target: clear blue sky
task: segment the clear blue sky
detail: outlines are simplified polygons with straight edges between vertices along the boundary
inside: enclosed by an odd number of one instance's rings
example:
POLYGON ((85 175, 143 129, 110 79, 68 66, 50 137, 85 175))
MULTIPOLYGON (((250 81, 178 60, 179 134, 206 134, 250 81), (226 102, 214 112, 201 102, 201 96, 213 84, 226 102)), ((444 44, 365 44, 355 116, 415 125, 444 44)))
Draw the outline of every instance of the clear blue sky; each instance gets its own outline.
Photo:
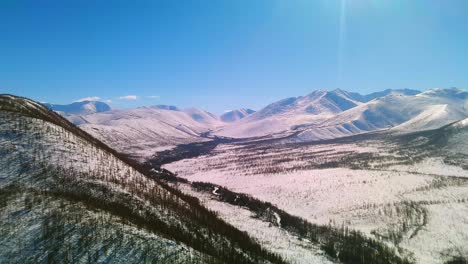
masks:
POLYGON ((468 87, 468 0, 210 0, 187 1, 177 0, 120 1, 90 0, 71 1, 55 0, 0 0, 0 92, 12 93, 51 103, 68 103, 81 98, 95 96, 113 101, 114 106, 121 107, 154 104, 171 104, 183 107, 197 106, 216 113, 239 107, 259 108, 277 99, 306 94, 316 89, 342 89, 364 93, 391 88, 427 89, 437 87, 468 87), (125 100, 117 98, 136 94, 138 100, 125 100))

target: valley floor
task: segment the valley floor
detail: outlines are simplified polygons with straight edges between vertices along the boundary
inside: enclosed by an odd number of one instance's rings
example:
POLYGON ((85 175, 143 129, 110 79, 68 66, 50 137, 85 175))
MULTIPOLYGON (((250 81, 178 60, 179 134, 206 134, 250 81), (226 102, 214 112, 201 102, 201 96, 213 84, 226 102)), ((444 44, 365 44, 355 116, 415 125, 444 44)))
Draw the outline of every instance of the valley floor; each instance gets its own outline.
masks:
MULTIPOLYGON (((380 139, 369 139, 356 142, 332 142, 320 144, 281 144, 256 142, 244 143, 221 144, 208 154, 167 164, 165 168, 192 182, 209 182, 236 192, 250 195, 260 200, 268 202, 293 215, 301 217, 312 223, 353 229, 379 240, 396 249, 399 254, 418 263, 445 263, 455 258, 468 256, 468 171, 459 164, 447 164, 448 154, 417 146, 409 144, 407 148, 397 143, 380 139)), ((242 230, 247 231, 271 249, 298 263, 305 258, 320 263, 329 261, 317 250, 304 250, 304 242, 291 237, 284 231, 250 217, 248 211, 199 194, 186 186, 181 190, 202 199, 207 207, 218 212, 220 216, 242 230)))
POLYGON ((195 190, 187 184, 178 184, 179 189, 188 194, 201 200, 203 205, 216 212, 222 219, 238 228, 239 230, 247 232, 263 246, 273 252, 281 255, 288 263, 297 264, 306 264, 310 263, 323 264, 329 264, 333 263, 326 254, 315 245, 294 235, 283 229, 269 222, 256 217, 254 213, 247 208, 242 207, 229 204, 214 198, 209 194, 195 190))

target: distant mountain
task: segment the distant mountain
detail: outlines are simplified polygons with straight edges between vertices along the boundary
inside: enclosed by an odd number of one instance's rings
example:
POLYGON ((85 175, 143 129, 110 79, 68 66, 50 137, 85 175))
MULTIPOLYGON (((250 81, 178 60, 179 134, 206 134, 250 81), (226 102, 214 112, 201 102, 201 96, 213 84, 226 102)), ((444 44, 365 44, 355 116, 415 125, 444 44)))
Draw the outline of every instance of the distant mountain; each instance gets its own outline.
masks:
POLYGON ((201 123, 210 124, 219 124, 219 118, 215 115, 206 111, 196 108, 186 108, 188 109, 184 109, 181 111, 187 114, 194 120, 201 123))
POLYGON ((411 95, 415 95, 420 93, 422 92, 418 90, 408 89, 386 89, 386 90, 378 92, 371 93, 366 95, 362 95, 358 93, 352 92, 348 92, 349 96, 355 100, 359 101, 360 102, 368 102, 374 99, 386 96, 392 94, 411 95))
POLYGON ((242 109, 231 110, 224 113, 220 116, 220 119, 225 122, 229 122, 228 123, 237 121, 255 112, 254 110, 241 108, 242 109))
POLYGON ((424 97, 437 97, 450 99, 459 100, 467 100, 468 98, 468 91, 463 89, 455 88, 457 87, 454 87, 450 88, 446 88, 448 89, 441 88, 437 88, 425 91, 419 94, 419 96, 424 97))
MULTIPOLYGON (((433 129, 466 117, 468 108, 467 91, 455 88, 429 90, 424 92, 408 89, 387 90, 366 95, 362 95, 338 89, 330 91, 318 90, 304 96, 287 98, 273 103, 256 112, 246 109, 232 110, 219 117, 198 108, 181 109, 174 106, 162 105, 93 113, 94 107, 84 107, 91 104, 83 102, 79 112, 84 108, 92 114, 66 115, 69 120, 91 134, 120 151, 143 157, 176 145, 209 140, 205 138, 206 132, 220 136, 239 138, 267 136, 277 137, 290 135, 294 133, 298 140, 316 140, 333 138, 384 129, 400 132, 433 129)), ((97 107, 96 111, 107 110, 97 107)))
POLYGON ((305 96, 288 98, 276 102, 271 104, 251 115, 249 119, 254 120, 258 120, 272 116, 296 114, 311 114, 315 115, 324 114, 331 114, 340 112, 356 106, 360 103, 352 98, 347 92, 337 89, 332 91, 318 90, 311 93, 305 96))
POLYGON ((66 115, 80 115, 97 113, 109 111, 112 109, 108 104, 102 102, 96 101, 82 101, 80 102, 75 102, 71 104, 64 105, 52 104, 47 104, 49 103, 44 104, 46 107, 54 111, 60 112, 66 115))
POLYGON ((193 108, 181 110, 173 106, 150 106, 131 109, 121 109, 104 112, 85 115, 68 115, 66 118, 87 132, 119 151, 131 154, 135 157, 146 157, 152 155, 157 151, 164 150, 175 146, 179 144, 183 144, 202 141, 206 141, 206 138, 201 137, 202 133, 225 124, 215 116, 205 111, 193 108))
POLYGON ((263 263, 287 263, 278 256, 269 252, 245 233, 224 222, 213 212, 203 207, 197 199, 187 195, 161 182, 159 178, 171 173, 167 171, 138 166, 101 142, 78 128, 56 113, 31 100, 8 95, 0 95, 0 202, 0 263, 34 263, 39 262, 64 263, 100 263, 244 263, 248 264, 263 263))
POLYGON ((293 127, 316 122, 330 117, 338 113, 349 109, 361 104, 361 102, 355 100, 345 91, 338 89, 332 91, 318 90, 304 96, 287 98, 273 103, 231 125, 230 124, 216 133, 223 136, 238 137, 249 137, 262 136, 290 130, 293 127))
POLYGON ((395 131, 412 131, 437 128, 447 124, 467 117, 467 90, 454 88, 448 89, 436 89, 423 92, 408 89, 402 90, 389 90, 369 95, 365 98, 339 89, 332 91, 315 91, 307 96, 284 99, 269 105, 255 113, 233 124, 220 129, 216 133, 221 136, 242 137, 249 137, 273 135, 281 136, 295 133, 295 137, 301 141, 326 139, 333 138, 371 131, 391 128, 395 131), (375 97, 383 94, 383 97, 375 97))
POLYGON ((163 110, 167 110, 183 112, 190 116, 192 119, 198 122, 205 123, 217 123, 219 118, 215 115, 206 111, 196 108, 191 108, 181 109, 175 106, 169 105, 157 105, 153 106, 150 106, 150 108, 158 109, 163 110))
POLYGON ((317 140, 331 138, 384 129, 389 129, 394 132, 405 132, 425 130, 438 128, 448 124, 468 117, 468 112, 465 106, 468 94, 468 91, 455 88, 449 89, 437 89, 431 90, 412 96, 407 96, 399 94, 392 94, 373 100, 344 112, 338 114, 333 117, 322 122, 305 127, 297 136, 301 140, 317 140))

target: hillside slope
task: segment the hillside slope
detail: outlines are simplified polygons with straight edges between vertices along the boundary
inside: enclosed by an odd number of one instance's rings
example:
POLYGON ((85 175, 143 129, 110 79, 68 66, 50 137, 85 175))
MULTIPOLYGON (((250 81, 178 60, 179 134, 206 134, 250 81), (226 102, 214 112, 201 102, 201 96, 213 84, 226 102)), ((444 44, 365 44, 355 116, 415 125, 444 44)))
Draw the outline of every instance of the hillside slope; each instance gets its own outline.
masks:
POLYGON ((156 180, 163 172, 153 171, 152 175, 145 175, 142 168, 133 167, 115 155, 113 150, 47 108, 28 99, 0 94, 0 219, 0 263, 32 262, 180 263, 284 263, 281 259, 263 249, 245 234, 218 219, 215 214, 200 206, 197 200, 181 193, 156 180))
POLYGON ((352 99, 356 95, 339 90, 329 92, 323 91, 317 91, 307 96, 303 97, 285 99, 270 105, 248 117, 243 119, 216 132, 217 135, 236 137, 249 137, 270 135, 283 136, 292 135, 292 141, 311 141, 335 138, 385 129, 390 129, 395 132, 407 132, 434 129, 468 117, 468 91, 455 88, 435 89, 420 93, 411 90, 406 92, 391 92, 387 95, 362 103, 352 99))
POLYGON ((412 96, 407 96, 399 94, 393 94, 380 98, 374 100, 338 114, 333 118, 325 121, 317 125, 312 125, 297 134, 297 138, 301 141, 326 139, 385 129, 389 129, 394 132, 406 132, 426 130, 438 128, 448 124, 468 117, 468 112, 464 105, 468 97, 468 91, 454 88, 450 89, 441 89, 431 90, 412 96))
POLYGON ((164 106, 150 106, 131 109, 114 110, 106 112, 88 115, 74 116, 66 116, 70 121, 78 125, 84 130, 119 151, 131 154, 135 157, 145 157, 151 155, 156 151, 182 144, 203 141, 207 140, 200 136, 202 133, 221 125, 223 123, 210 114, 204 111, 196 109, 192 109, 180 110, 174 107, 164 106))
POLYGON ((224 122, 235 122, 246 117, 255 112, 254 110, 241 108, 242 109, 237 109, 228 111, 224 113, 220 116, 220 119, 224 122))
POLYGON ((361 103, 351 98, 347 92, 338 89, 331 91, 317 90, 305 96, 287 98, 273 103, 239 121, 227 126, 216 132, 217 135, 233 137, 250 137, 263 136, 287 131, 305 124, 311 124, 318 123, 331 117, 338 113, 357 106, 361 103))
POLYGON ((351 97, 352 98, 360 102, 368 102, 374 99, 386 96, 391 94, 410 95, 416 95, 420 93, 421 93, 421 91, 412 89, 387 89, 382 91, 370 93, 371 94, 362 95, 358 93, 351 92, 349 93, 351 97))

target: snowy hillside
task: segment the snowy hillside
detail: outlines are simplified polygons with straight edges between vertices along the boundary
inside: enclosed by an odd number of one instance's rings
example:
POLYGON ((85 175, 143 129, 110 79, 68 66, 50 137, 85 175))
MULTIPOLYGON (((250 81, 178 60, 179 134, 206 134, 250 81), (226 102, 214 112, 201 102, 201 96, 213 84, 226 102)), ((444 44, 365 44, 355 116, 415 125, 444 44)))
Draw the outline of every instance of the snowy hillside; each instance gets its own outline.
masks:
POLYGON ((444 92, 436 93, 432 90, 413 96, 406 96, 398 94, 393 94, 380 98, 378 98, 349 110, 338 114, 332 118, 319 124, 313 125, 297 134, 297 140, 314 140, 327 139, 384 129, 389 129, 394 132, 406 132, 432 129, 441 127, 445 125, 468 117, 468 112, 464 105, 467 99, 468 91, 457 89, 440 89, 444 92), (447 96, 453 91, 457 96, 447 96))
POLYGON ((84 130, 103 141, 120 152, 131 154, 136 157, 144 157, 152 154, 156 151, 173 147, 179 144, 194 142, 205 141, 201 134, 224 124, 210 113, 196 109, 192 109, 180 110, 176 107, 164 106, 150 106, 131 109, 114 110, 95 114, 75 116, 67 116, 68 119, 78 125, 84 130))
POLYGON ((0 94, 0 263, 61 262, 152 263, 284 263, 280 258, 264 250, 244 233, 226 224, 200 205, 196 199, 182 194, 157 180, 164 172, 153 171, 150 175, 144 168, 135 167, 118 157, 113 150, 79 129, 57 114, 28 99, 0 94))
POLYGON ((361 103, 350 98, 347 92, 338 89, 333 91, 317 90, 306 96, 287 98, 271 104, 247 117, 224 128, 216 132, 217 135, 233 137, 248 137, 263 136, 288 131, 292 128, 307 124, 316 123, 331 117, 338 113, 354 107, 361 103))
POLYGON ((220 119, 225 122, 234 122, 244 118, 251 114, 252 114, 255 112, 254 110, 241 108, 242 109, 231 110, 224 113, 220 116, 220 119))
POLYGON ((200 109, 194 108, 188 108, 186 109, 181 110, 188 115, 194 120, 200 123, 206 124, 211 126, 222 125, 217 116, 206 111, 200 109))
MULTIPOLYGON (((407 95, 403 92, 388 92, 388 95, 362 103, 351 98, 356 96, 341 90, 336 90, 331 92, 317 91, 307 96, 303 97, 285 99, 270 105, 246 118, 215 132, 221 136, 241 137, 263 136, 277 133, 283 135, 294 134, 294 140, 300 141, 317 140, 334 138, 390 128, 394 131, 413 131, 437 128, 450 123, 463 119, 468 116, 467 105, 467 97, 468 91, 455 88, 448 89, 435 89, 413 95, 407 95)), ((412 94, 411 90, 407 94, 412 94)))
POLYGON ((318 90, 313 92, 308 95, 294 98, 285 99, 271 104, 251 115, 248 119, 251 120, 259 120, 273 116, 283 115, 304 114, 310 114, 314 115, 336 113, 349 109, 359 104, 360 103, 350 98, 350 96, 344 91, 338 89, 333 91, 318 90))
POLYGON ((397 95, 395 94, 406 95, 416 95, 420 93, 421 93, 421 91, 412 89, 385 89, 387 90, 372 93, 364 95, 358 94, 360 93, 349 92, 350 97, 354 99, 355 100, 362 102, 368 102, 374 99, 386 96, 392 94, 397 95))
POLYGON ((55 111, 59 112, 65 115, 81 115, 97 113, 103 112, 112 110, 108 104, 102 102, 96 101, 82 101, 80 102, 75 102, 71 104, 64 105, 52 104, 43 104, 48 108, 55 111))
MULTIPOLYGON (((442 150, 457 154, 468 155, 468 118, 455 122, 436 130, 430 137, 429 143, 437 145, 442 150)), ((463 156, 459 157, 466 159, 465 164, 468 170, 468 158, 463 156)))

